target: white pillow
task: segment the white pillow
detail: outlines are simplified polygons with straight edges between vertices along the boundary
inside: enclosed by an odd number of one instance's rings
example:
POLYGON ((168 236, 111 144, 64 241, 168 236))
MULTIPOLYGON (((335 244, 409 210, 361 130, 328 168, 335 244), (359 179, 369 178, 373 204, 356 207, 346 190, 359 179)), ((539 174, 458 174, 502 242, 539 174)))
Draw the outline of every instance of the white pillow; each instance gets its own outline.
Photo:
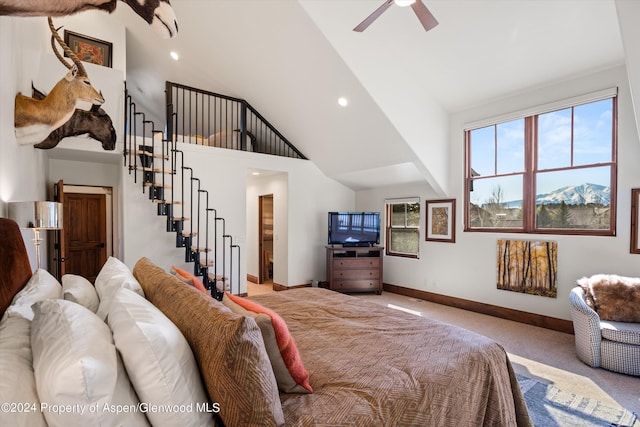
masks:
POLYGON ((0 322, 0 372, 2 376, 0 383, 0 403, 15 405, 9 407, 10 411, 0 410, 0 425, 18 427, 47 426, 40 408, 40 401, 37 394, 32 362, 32 356, 30 340, 30 334, 31 322, 21 317, 11 317, 0 322))
POLYGON ((36 384, 40 401, 49 406, 42 409, 48 425, 63 426, 149 426, 148 421, 138 406, 139 401, 129 381, 121 360, 113 343, 111 332, 107 325, 89 310, 78 304, 63 300, 45 300, 34 304, 34 316, 31 329, 31 343, 36 384), (56 412, 54 408, 73 408, 64 412, 56 412))
POLYGON ((95 287, 85 278, 81 276, 72 274, 65 274, 62 278, 62 287, 63 299, 71 301, 79 304, 95 313, 97 312, 99 305, 99 299, 95 287))
POLYGON ((129 289, 144 297, 145 295, 142 289, 128 267, 121 261, 114 257, 109 257, 96 278, 95 286, 100 302, 98 310, 96 314, 105 321, 111 300, 116 290, 122 287, 129 289))
POLYGON ((33 311, 31 307, 33 303, 46 299, 58 299, 62 297, 62 287, 55 277, 43 269, 37 269, 22 290, 15 295, 10 306, 7 308, 5 317, 22 317, 29 320, 33 320, 33 311))
POLYGON ((179 329, 158 309, 146 299, 127 289, 121 288, 115 294, 106 320, 112 331, 116 347, 120 353, 131 382, 140 400, 150 405, 162 405, 166 407, 186 408, 178 411, 162 413, 150 410, 146 415, 153 426, 168 425, 186 427, 214 426, 214 421, 211 413, 203 412, 202 408, 207 406, 208 398, 204 390, 198 368, 191 349, 179 329))

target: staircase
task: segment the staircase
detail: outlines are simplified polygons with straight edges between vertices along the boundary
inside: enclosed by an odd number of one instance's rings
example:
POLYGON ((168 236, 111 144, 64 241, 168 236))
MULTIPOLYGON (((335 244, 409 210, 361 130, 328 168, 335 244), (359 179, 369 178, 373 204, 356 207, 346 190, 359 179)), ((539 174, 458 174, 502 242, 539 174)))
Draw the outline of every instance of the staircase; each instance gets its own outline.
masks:
POLYGON ((184 251, 184 262, 193 264, 193 275, 201 277, 204 285, 214 298, 221 300, 225 291, 240 293, 241 249, 226 229, 226 221, 211 204, 210 194, 192 167, 185 164, 184 152, 178 148, 186 144, 192 144, 300 159, 307 158, 256 110, 247 101, 166 81, 166 123, 160 128, 140 110, 125 89, 125 133, 124 164, 141 190, 155 206, 155 214, 166 218, 166 232, 175 234, 175 247, 184 251))
POLYGON ((193 275, 200 277, 205 287, 215 299, 221 300, 224 292, 240 293, 240 270, 241 248, 226 230, 226 221, 210 203, 210 194, 192 168, 184 164, 184 154, 178 147, 175 136, 171 139, 139 110, 129 94, 125 92, 125 118, 127 125, 125 135, 124 164, 136 184, 140 184, 141 191, 154 205, 155 215, 166 217, 166 232, 175 234, 175 247, 184 252, 184 262, 193 263, 193 275))

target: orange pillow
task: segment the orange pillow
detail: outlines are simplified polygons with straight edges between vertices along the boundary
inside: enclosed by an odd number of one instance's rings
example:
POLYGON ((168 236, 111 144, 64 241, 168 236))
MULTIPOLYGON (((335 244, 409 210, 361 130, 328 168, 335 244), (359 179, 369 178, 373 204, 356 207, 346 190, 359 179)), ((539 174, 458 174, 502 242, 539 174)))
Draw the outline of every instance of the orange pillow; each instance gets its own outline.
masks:
MULTIPOLYGON (((313 390, 309 382, 309 375, 302 362, 298 349, 292 336, 291 335, 285 322, 277 313, 250 300, 226 292, 222 303, 225 303, 225 299, 236 304, 246 311, 267 316, 271 318, 271 325, 275 333, 275 339, 282 361, 286 367, 291 378, 297 387, 288 387, 283 391, 287 392, 312 393, 313 390)), ((288 382, 286 378, 283 383, 276 368, 274 370, 279 386, 282 389, 281 385, 288 382)), ((265 342, 265 346, 269 347, 269 343, 265 342)), ((274 356, 268 351, 270 357, 274 356)), ((272 360, 272 365, 274 365, 274 360, 272 360)))
POLYGON ((210 296, 210 294, 205 287, 200 279, 196 276, 186 271, 175 266, 172 266, 172 268, 177 274, 186 279, 190 279, 194 287, 204 293, 210 296))

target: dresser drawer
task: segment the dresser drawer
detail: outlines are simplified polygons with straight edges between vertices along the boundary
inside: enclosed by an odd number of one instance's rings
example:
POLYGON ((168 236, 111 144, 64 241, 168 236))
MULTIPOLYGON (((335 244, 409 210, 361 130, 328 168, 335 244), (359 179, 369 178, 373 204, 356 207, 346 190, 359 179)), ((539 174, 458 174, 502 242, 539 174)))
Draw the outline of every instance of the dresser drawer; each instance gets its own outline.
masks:
POLYGON ((362 258, 336 259, 333 260, 333 265, 334 269, 361 269, 373 268, 377 269, 380 265, 380 258, 376 257, 364 257, 362 258))
POLYGON ((331 289, 338 291, 366 291, 368 290, 373 291, 378 290, 380 285, 378 279, 370 280, 346 280, 336 279, 331 284, 331 289))
POLYGON ((378 280, 380 275, 379 269, 356 269, 344 270, 336 269, 333 274, 334 280, 349 279, 378 280))

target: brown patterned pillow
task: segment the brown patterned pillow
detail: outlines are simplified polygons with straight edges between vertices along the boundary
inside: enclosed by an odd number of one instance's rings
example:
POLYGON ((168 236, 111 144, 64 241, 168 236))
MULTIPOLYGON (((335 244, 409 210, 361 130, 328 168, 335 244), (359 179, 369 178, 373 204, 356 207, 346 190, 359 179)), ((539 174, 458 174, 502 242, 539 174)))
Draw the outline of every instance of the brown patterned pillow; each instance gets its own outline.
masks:
POLYGON ((615 275, 600 274, 578 280, 578 284, 585 290, 585 300, 590 307, 594 309, 603 320, 626 322, 640 323, 640 284, 640 278, 632 278, 615 275))
POLYGON ((218 301, 205 295, 192 287, 186 286, 178 279, 156 266, 146 258, 141 258, 132 271, 141 285, 148 299, 168 317, 183 333, 194 353, 210 399, 220 407, 220 416, 226 427, 243 426, 268 426, 285 425, 276 382, 259 328, 254 319, 233 313, 218 301))

